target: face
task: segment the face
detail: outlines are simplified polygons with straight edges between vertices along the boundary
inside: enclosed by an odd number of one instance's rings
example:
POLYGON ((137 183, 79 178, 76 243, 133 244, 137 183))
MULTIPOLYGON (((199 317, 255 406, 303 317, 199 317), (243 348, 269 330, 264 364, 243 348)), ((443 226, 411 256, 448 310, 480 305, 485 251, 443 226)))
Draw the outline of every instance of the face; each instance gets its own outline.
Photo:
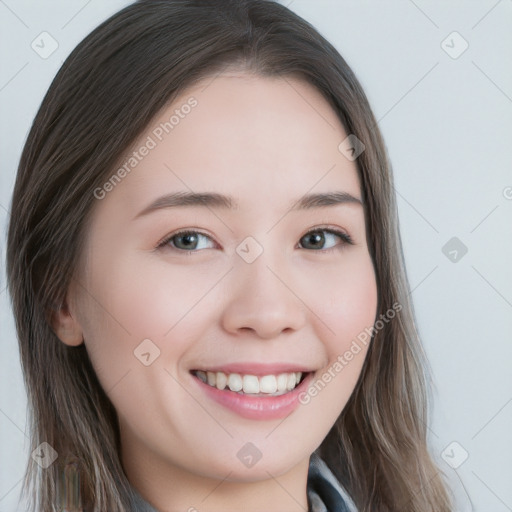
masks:
POLYGON ((337 148, 347 135, 333 110, 316 89, 296 78, 264 78, 233 72, 200 82, 180 95, 151 124, 112 173, 118 176, 95 194, 97 198, 80 269, 69 292, 69 321, 82 335, 98 379, 117 410, 121 431, 123 463, 129 473, 141 468, 164 485, 169 475, 247 482, 285 474, 305 462, 324 439, 355 388, 366 354, 365 346, 349 360, 344 356, 359 333, 374 323, 377 304, 376 281, 366 239, 364 213, 355 162, 346 158, 337 148), (180 202, 177 194, 215 194, 229 199, 180 202), (313 194, 338 194, 337 201, 305 200, 313 194))

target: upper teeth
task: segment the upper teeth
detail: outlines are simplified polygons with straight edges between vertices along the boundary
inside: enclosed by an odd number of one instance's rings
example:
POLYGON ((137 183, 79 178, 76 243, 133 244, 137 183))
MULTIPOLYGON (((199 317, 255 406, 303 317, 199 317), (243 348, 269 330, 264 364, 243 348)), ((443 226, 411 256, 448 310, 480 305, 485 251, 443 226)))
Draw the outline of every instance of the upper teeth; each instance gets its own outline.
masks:
POLYGON ((209 385, 223 391, 226 387, 232 391, 253 394, 257 394, 261 393, 279 395, 294 389, 299 382, 302 376, 302 372, 283 373, 276 375, 267 375, 259 377, 254 375, 241 375, 237 373, 227 374, 223 372, 199 371, 194 372, 198 378, 209 385))

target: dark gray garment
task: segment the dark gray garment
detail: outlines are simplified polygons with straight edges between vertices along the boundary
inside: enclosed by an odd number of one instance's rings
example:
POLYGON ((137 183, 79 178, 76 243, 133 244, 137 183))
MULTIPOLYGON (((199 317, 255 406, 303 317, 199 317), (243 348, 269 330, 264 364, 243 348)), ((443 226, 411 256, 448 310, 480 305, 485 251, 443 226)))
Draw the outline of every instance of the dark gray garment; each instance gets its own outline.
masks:
MULTIPOLYGON (((313 453, 310 459, 307 487, 307 494, 309 505, 309 512, 357 512, 356 507, 346 491, 342 487, 322 459, 317 454, 313 453)), ((132 512, 158 512, 151 505, 142 498, 136 490, 132 487, 132 512)))

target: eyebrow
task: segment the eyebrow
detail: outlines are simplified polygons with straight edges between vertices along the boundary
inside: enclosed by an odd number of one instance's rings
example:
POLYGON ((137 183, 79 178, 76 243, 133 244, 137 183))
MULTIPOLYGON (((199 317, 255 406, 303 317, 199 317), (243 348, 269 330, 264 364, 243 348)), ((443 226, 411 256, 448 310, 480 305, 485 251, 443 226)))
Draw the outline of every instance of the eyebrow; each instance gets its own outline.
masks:
MULTIPOLYGON (((208 193, 176 192, 159 197, 151 203, 134 217, 135 219, 153 212, 163 209, 179 207, 199 207, 216 208, 236 210, 239 206, 235 199, 229 196, 217 193, 208 193)), ((288 211, 295 211, 326 207, 347 204, 358 204, 363 206, 362 200, 346 192, 340 191, 333 192, 308 194, 291 203, 288 211)))

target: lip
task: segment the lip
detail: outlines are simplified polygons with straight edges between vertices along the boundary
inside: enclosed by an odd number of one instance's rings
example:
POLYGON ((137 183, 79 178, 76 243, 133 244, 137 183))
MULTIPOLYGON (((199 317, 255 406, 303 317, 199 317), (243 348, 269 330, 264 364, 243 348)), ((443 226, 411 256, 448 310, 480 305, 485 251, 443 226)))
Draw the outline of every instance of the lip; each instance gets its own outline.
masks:
MULTIPOLYGON (((282 418, 287 416, 293 412, 300 404, 299 399, 301 392, 308 388, 314 376, 314 372, 310 371, 305 377, 300 384, 291 391, 278 396, 255 396, 245 395, 229 390, 219 390, 203 382, 191 373, 190 374, 193 381, 200 391, 205 394, 207 398, 212 400, 242 417, 254 420, 269 420, 282 418)), ((254 365, 251 370, 254 374, 254 365)), ((221 369, 217 371, 225 371, 221 369)), ((224 369, 228 367, 223 366, 224 369)))
POLYGON ((260 377, 266 375, 277 375, 281 373, 287 373, 296 372, 309 373, 315 370, 300 364, 280 363, 271 363, 239 362, 214 366, 193 368, 193 370, 198 370, 206 372, 223 372, 227 374, 232 373, 237 373, 245 375, 254 375, 260 377))

